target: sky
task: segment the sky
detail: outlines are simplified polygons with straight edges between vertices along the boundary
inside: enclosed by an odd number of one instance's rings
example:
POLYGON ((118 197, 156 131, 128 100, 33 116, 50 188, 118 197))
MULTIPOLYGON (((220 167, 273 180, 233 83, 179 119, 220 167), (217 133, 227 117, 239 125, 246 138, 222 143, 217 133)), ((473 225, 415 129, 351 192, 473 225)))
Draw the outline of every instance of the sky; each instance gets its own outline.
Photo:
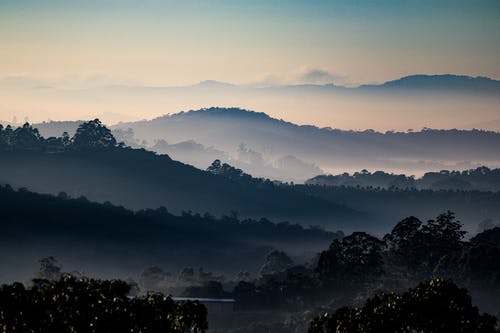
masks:
POLYGON ((94 77, 164 85, 188 84, 208 79, 238 83, 247 83, 275 77, 283 79, 297 78, 311 70, 322 70, 355 83, 380 82, 415 73, 451 73, 500 78, 500 1, 261 1, 93 1, 30 1, 0 1, 0 75, 27 75, 39 77, 94 77))
MULTIPOLYGON (((187 85, 208 79, 239 84, 266 84, 333 83, 350 86, 366 83, 382 82, 417 73, 435 74, 448 73, 500 78, 500 1, 442 1, 438 0, 406 1, 395 0, 375 1, 188 1, 124 1, 0 0, 0 78, 21 77, 52 85, 71 87, 105 84, 122 84, 156 86, 172 86, 187 85)), ((0 112, 22 114, 20 106, 4 102, 0 107, 0 112)))

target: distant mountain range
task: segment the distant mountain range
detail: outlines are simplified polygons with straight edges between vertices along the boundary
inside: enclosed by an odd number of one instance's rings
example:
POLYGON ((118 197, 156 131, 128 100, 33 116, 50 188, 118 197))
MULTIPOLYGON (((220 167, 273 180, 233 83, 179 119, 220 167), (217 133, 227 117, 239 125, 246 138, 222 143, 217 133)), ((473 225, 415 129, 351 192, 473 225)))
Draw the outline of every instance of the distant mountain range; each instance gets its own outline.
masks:
POLYGON ((250 85, 237 85, 225 82, 210 80, 206 80, 183 88, 206 89, 259 89, 263 90, 270 89, 303 89, 312 90, 317 89, 318 92, 333 91, 337 90, 346 91, 369 91, 374 90, 378 92, 385 90, 402 90, 435 91, 437 92, 450 91, 494 94, 500 97, 500 81, 485 77, 480 76, 476 77, 449 74, 435 75, 416 74, 378 84, 366 84, 350 87, 332 84, 300 84, 278 85, 264 85, 260 86, 250 85))
POLYGON ((500 98, 500 81, 485 77, 474 77, 459 75, 444 74, 446 75, 414 75, 408 76, 395 80, 386 82, 382 84, 370 85, 363 85, 353 89, 373 89, 378 91, 383 90, 397 89, 400 90, 424 90, 440 92, 441 91, 450 91, 465 92, 485 94, 493 94, 500 98))
MULTIPOLYGON (((143 87, 143 89, 147 89, 159 91, 165 91, 173 89, 179 91, 191 89, 199 91, 227 91, 235 92, 249 90, 253 90, 262 92, 269 91, 280 92, 295 91, 314 92, 318 93, 355 92, 363 93, 370 92, 414 92, 458 93, 485 94, 500 97, 500 81, 485 77, 474 77, 462 75, 445 74, 439 75, 432 75, 419 74, 408 76, 378 84, 367 84, 351 87, 336 85, 332 83, 326 84, 295 84, 273 85, 238 85, 230 83, 212 80, 205 80, 193 85, 174 87, 161 86, 157 87, 143 87)), ((133 88, 133 86, 123 86, 123 88, 133 88)))
MULTIPOLYGON (((374 88, 393 88, 416 89, 468 89, 476 91, 482 90, 500 93, 500 81, 489 77, 446 74, 415 74, 380 83, 368 84, 363 84, 355 86, 350 86, 336 85, 332 83, 322 84, 243 84, 239 85, 231 83, 214 80, 207 80, 201 81, 195 84, 184 86, 158 86, 115 84, 101 84, 100 87, 111 87, 136 88, 141 87, 144 89, 194 88, 199 89, 233 89, 240 88, 263 89, 277 87, 324 87, 332 89, 336 88, 352 90, 374 88)), ((0 78, 0 85, 8 87, 47 89, 68 88, 69 81, 65 80, 60 83, 54 80, 49 83, 39 79, 36 79, 25 76, 10 76, 0 78)), ((92 86, 87 87, 81 85, 73 87, 69 86, 71 90, 87 89, 92 86)))
MULTIPOLYGON (((498 118, 498 108, 500 97, 500 81, 482 77, 448 75, 414 75, 383 83, 348 87, 331 84, 239 85, 209 80, 186 86, 152 86, 136 84, 107 84, 92 86, 68 86, 67 82, 49 84, 23 77, 0 79, 0 113, 10 121, 15 114, 21 118, 40 119, 41 113, 45 119, 64 119, 69 113, 73 119, 99 118, 107 124, 136 121, 140 117, 150 119, 182 110, 194 110, 211 106, 234 107, 262 111, 274 118, 281 118, 296 123, 311 123, 316 125, 348 129, 406 130, 426 127, 441 128, 462 128, 467 124, 484 122, 498 118)), ((488 126, 485 128, 500 131, 500 127, 488 126)))

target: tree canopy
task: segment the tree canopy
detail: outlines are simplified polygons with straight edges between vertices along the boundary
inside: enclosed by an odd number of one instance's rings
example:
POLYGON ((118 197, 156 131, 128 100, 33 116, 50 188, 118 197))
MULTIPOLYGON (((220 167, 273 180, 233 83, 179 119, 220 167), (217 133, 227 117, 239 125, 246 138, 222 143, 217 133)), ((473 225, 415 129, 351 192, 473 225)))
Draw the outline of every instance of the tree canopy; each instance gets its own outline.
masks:
POLYGON ((393 332, 423 332, 446 333, 451 332, 462 333, 491 333, 498 332, 495 328, 497 321, 496 317, 486 314, 480 314, 478 308, 472 305, 470 297, 466 289, 460 288, 450 280, 438 279, 430 279, 401 294, 395 293, 382 293, 368 299, 362 307, 358 308, 343 307, 331 314, 326 314, 316 317, 310 324, 309 333, 345 333, 358 332, 362 333, 393 332))
POLYGON ((91 148, 107 148, 116 146, 117 143, 116 140, 109 129, 102 124, 99 119, 94 119, 94 120, 83 123, 79 126, 72 140, 74 147, 91 148))
POLYGON ((110 281, 81 278, 77 278, 70 275, 64 275, 60 279, 51 281, 42 279, 34 280, 32 287, 26 288, 22 283, 15 283, 11 285, 4 285, 0 287, 0 328, 1 332, 18 333, 75 332, 100 333, 127 332, 162 333, 166 332, 177 333, 197 333, 205 332, 207 328, 206 311, 204 306, 196 302, 187 302, 179 303, 161 294, 149 294, 142 298, 128 297, 130 286, 123 281, 115 280, 110 281))

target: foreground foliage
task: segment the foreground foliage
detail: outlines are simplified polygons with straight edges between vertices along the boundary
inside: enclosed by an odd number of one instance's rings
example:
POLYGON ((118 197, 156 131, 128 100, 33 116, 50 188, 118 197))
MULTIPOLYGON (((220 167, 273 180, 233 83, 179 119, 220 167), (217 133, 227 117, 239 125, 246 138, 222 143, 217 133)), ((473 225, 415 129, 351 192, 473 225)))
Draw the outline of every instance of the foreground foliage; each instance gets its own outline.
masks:
POLYGON ((4 285, 0 287, 0 331, 9 333, 76 332, 80 333, 133 332, 153 333, 160 332, 182 333, 186 332, 205 332, 207 328, 206 311, 204 306, 195 302, 178 303, 160 294, 150 294, 143 298, 132 298, 128 297, 130 286, 120 280, 108 281, 77 278, 66 274, 60 279, 55 281, 43 280, 34 280, 34 285, 30 288, 26 288, 22 283, 15 283, 11 285, 4 285))
POLYGON ((417 286, 401 294, 393 293, 383 293, 368 299, 362 308, 342 307, 332 314, 325 314, 314 319, 311 323, 309 333, 394 332, 485 332, 498 332, 495 328, 497 321, 496 317, 486 314, 480 315, 478 308, 471 304, 471 299, 466 289, 459 288, 451 280, 433 279, 421 283, 417 286))

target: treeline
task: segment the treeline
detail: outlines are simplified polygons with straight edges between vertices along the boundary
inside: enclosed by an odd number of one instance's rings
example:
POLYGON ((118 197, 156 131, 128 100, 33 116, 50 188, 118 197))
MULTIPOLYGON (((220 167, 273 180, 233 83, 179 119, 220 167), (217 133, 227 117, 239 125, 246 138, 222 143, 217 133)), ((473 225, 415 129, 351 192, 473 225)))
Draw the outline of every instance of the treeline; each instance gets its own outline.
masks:
MULTIPOLYGON (((363 188, 342 186, 294 185, 294 188, 306 194, 340 204, 344 204, 354 209, 365 212, 369 212, 369 217, 364 225, 355 229, 376 232, 391 229, 394 222, 409 214, 429 218, 440 213, 444 207, 453 211, 460 217, 464 225, 464 229, 472 233, 481 232, 487 227, 500 225, 500 192, 480 191, 432 190, 405 189, 363 188)), ((347 225, 343 225, 338 227, 345 230, 354 230, 347 225)))
POLYGON ((277 185, 282 185, 282 182, 272 181, 269 179, 252 177, 254 176, 246 173, 242 170, 238 168, 234 167, 227 163, 223 163, 217 159, 207 168, 207 171, 213 174, 221 176, 239 183, 243 185, 252 185, 273 187, 277 185))
POLYGON ((110 148, 119 145, 109 129, 108 129, 97 119, 91 121, 83 123, 77 129, 75 134, 71 138, 66 131, 59 137, 53 137, 45 138, 40 135, 38 129, 34 128, 28 123, 14 129, 9 125, 4 128, 0 123, 0 150, 21 150, 44 151, 54 153, 72 149, 105 148, 110 148))
POLYGON ((388 173, 381 171, 370 172, 365 170, 351 174, 345 173, 338 175, 320 175, 306 181, 306 184, 311 185, 338 186, 370 188, 395 189, 418 189, 441 190, 465 190, 496 191, 500 191, 500 169, 493 169, 484 166, 474 169, 459 171, 454 171, 442 170, 438 172, 427 172, 422 177, 418 178, 401 174, 388 173))
MULTIPOLYGON (((342 232, 334 232, 328 231, 318 226, 312 226, 306 227, 296 223, 282 222, 272 222, 264 217, 258 220, 252 219, 240 219, 236 210, 227 215, 217 217, 207 213, 202 214, 185 211, 179 216, 170 213, 164 206, 156 209, 145 209, 133 212, 122 207, 113 205, 108 202, 103 204, 91 202, 84 197, 74 199, 69 197, 64 191, 57 196, 47 195, 30 192, 24 188, 17 190, 8 185, 0 186, 0 196, 2 204, 2 216, 4 222, 13 221, 17 219, 23 222, 36 222, 37 215, 20 211, 16 212, 16 208, 27 207, 39 213, 53 213, 49 217, 51 221, 61 221, 73 212, 83 214, 85 217, 70 216, 76 218, 66 223, 76 223, 80 221, 89 220, 93 217, 100 219, 97 223, 106 228, 106 221, 112 226, 117 219, 122 219, 124 226, 128 220, 138 223, 146 223, 145 220, 154 221, 165 227, 170 226, 175 226, 177 231, 187 231, 192 230, 202 234, 220 233, 221 237, 226 236, 230 239, 265 239, 278 241, 283 240, 295 241, 297 237, 310 237, 312 242, 319 238, 330 239, 343 236, 342 232)), ((8 226, 7 222, 4 227, 8 226)))

